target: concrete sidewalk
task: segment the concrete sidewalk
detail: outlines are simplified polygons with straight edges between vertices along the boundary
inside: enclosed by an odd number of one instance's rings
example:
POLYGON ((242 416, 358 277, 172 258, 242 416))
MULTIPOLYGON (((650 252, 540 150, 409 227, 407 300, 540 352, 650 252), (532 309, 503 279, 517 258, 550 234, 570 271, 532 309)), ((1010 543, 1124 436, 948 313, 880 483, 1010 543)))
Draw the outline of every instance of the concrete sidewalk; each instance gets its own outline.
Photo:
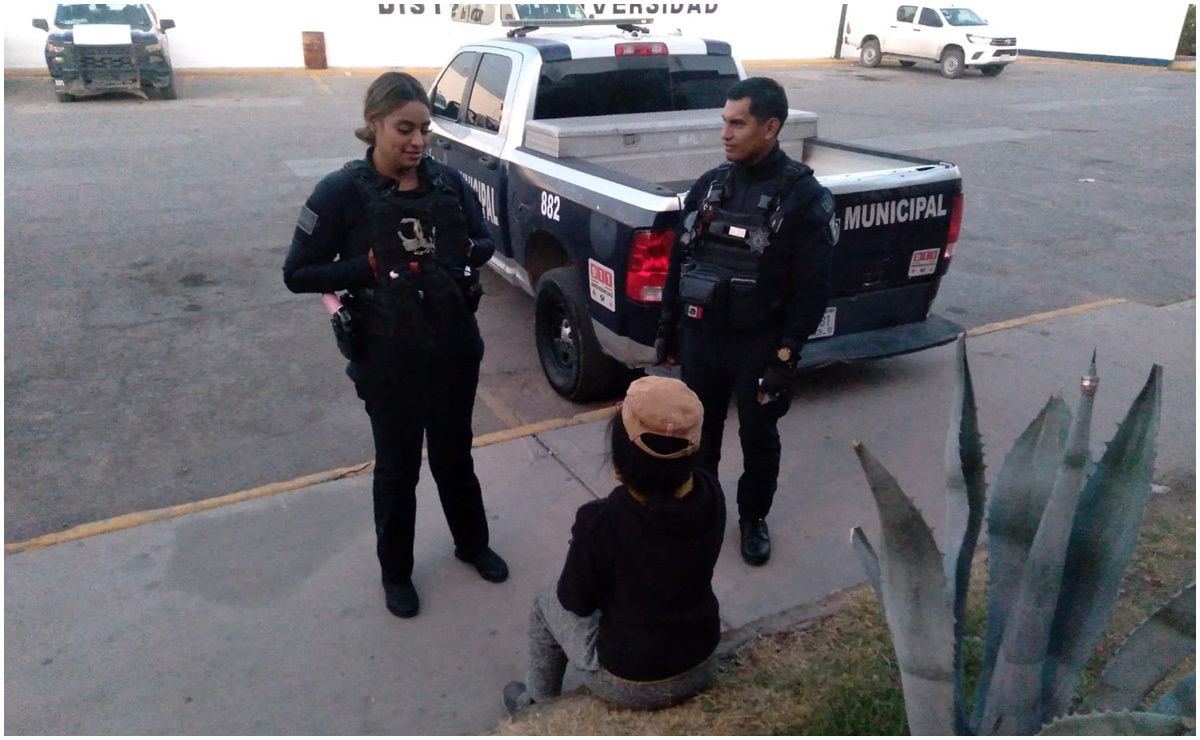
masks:
MULTIPOLYGON (((400 621, 385 611, 374 553, 369 474, 48 547, 5 556, 5 732, 19 734, 468 734, 486 732, 503 716, 499 692, 506 681, 523 676, 528 609, 536 590, 559 574, 575 509, 615 485, 604 457, 604 421, 593 421, 481 447, 474 453, 492 526, 492 544, 510 563, 512 575, 506 584, 488 584, 452 556, 452 547, 427 470, 419 487, 415 582, 423 601, 420 616, 400 621)), ((734 493, 740 466, 735 415, 728 424, 722 474, 730 511, 727 539, 714 582, 727 632, 754 630, 777 615, 864 580, 848 536, 856 524, 877 535, 877 517, 850 443, 859 438, 885 463, 934 524, 940 523, 943 449, 953 376, 953 346, 874 363, 819 371, 804 378, 791 411, 780 424, 786 450, 771 524, 775 550, 765 568, 746 567, 739 558, 734 493)), ((1010 446, 1052 392, 1061 392, 1074 408, 1080 377, 1096 347, 1101 380, 1093 424, 1093 452, 1098 456, 1156 361, 1165 367, 1165 399, 1157 468, 1160 474, 1195 474, 1195 305, 1191 301, 1160 309, 1125 303, 978 334, 967 341, 991 480, 1010 446)))

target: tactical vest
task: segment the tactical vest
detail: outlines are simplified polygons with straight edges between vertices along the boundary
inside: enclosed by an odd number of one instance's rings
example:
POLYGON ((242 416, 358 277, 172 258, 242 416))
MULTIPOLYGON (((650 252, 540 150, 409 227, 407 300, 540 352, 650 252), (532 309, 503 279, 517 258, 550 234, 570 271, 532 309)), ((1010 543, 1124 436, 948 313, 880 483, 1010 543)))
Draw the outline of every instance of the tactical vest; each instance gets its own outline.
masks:
POLYGON ((785 274, 788 268, 783 255, 776 254, 772 264, 764 264, 764 255, 776 240, 786 214, 798 196, 796 184, 812 170, 790 161, 747 213, 725 208, 733 165, 727 162, 720 167, 697 211, 688 215, 681 243, 686 251, 682 265, 679 291, 685 317, 705 321, 711 326, 734 329, 752 329, 779 312, 785 297, 785 274))
POLYGON ((349 301, 352 310, 361 314, 366 334, 393 337, 404 344, 409 351, 423 352, 464 339, 474 326, 458 283, 466 267, 468 228, 458 195, 437 172, 431 173, 429 184, 416 191, 401 193, 394 182, 377 174, 364 159, 346 163, 364 203, 363 228, 379 267, 379 281, 374 287, 355 289, 349 301))

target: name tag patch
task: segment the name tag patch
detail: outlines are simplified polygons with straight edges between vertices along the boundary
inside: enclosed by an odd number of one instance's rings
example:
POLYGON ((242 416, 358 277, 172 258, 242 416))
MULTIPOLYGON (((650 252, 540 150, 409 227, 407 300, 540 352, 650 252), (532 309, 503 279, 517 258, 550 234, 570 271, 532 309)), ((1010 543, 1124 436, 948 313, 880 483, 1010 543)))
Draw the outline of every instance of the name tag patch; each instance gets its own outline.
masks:
POLYGON ((311 236, 318 222, 318 215, 306 206, 303 206, 297 224, 298 228, 311 236))

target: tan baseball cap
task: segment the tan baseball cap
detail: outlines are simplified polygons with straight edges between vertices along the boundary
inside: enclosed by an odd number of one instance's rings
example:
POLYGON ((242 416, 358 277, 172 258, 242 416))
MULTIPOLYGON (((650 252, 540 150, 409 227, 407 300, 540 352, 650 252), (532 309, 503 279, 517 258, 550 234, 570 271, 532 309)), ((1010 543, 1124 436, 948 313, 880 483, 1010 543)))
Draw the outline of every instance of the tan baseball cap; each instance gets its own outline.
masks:
POLYGON ((623 425, 629 437, 641 450, 658 459, 674 459, 693 454, 699 448, 703 418, 703 407, 697 395, 681 381, 677 379, 657 376, 647 376, 634 381, 629 387, 621 407, 621 414, 623 425), (686 440, 689 444, 682 450, 669 454, 656 453, 640 438, 646 433, 686 440))

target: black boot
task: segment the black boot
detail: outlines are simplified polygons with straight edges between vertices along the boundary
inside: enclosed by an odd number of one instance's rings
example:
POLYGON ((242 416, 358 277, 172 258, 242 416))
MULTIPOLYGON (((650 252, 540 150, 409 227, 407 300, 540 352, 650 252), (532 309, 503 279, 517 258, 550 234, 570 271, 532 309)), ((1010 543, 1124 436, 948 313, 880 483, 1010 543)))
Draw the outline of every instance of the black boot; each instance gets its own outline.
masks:
POLYGON ((466 555, 456 547, 454 554, 456 558, 462 561, 473 565, 481 577, 488 581, 496 583, 505 581, 509 574, 507 566, 504 560, 490 548, 486 548, 480 553, 472 557, 466 555))
POLYGON ((397 617, 410 618, 418 614, 420 602, 411 580, 402 584, 384 584, 387 610, 397 617))
POLYGON ((765 564, 769 559, 771 551, 770 535, 764 518, 749 520, 743 520, 739 522, 741 537, 741 554, 746 563, 757 566, 765 564))

